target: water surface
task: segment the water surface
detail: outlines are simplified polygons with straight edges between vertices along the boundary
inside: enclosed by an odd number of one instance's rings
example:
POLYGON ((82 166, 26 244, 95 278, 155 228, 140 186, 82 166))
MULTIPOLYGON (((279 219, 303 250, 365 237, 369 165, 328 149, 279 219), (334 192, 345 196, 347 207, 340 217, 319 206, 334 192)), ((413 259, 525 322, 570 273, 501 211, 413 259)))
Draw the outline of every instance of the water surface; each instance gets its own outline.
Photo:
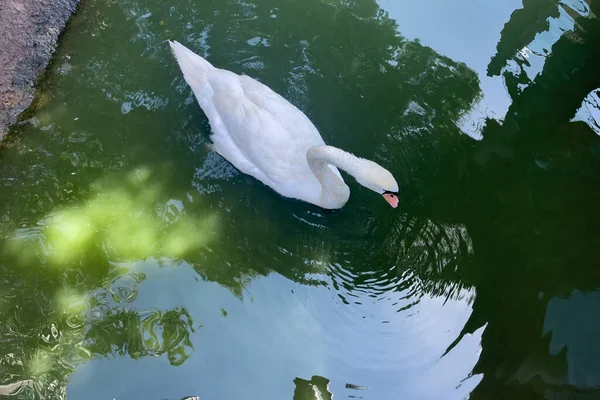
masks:
POLYGON ((177 399, 190 394, 205 399, 312 399, 332 397, 374 399, 527 399, 600 398, 599 191, 600 143, 599 139, 600 31, 598 2, 533 0, 496 2, 373 0, 132 1, 86 0, 70 24, 35 106, 0 152, 0 386, 30 380, 11 397, 49 399, 177 399), (352 193, 346 208, 333 212, 281 197, 251 177, 243 175, 209 149, 209 126, 170 53, 166 39, 176 39, 221 67, 253 76, 290 100, 313 120, 326 142, 383 164, 396 176, 402 190, 397 210, 347 176, 352 193))

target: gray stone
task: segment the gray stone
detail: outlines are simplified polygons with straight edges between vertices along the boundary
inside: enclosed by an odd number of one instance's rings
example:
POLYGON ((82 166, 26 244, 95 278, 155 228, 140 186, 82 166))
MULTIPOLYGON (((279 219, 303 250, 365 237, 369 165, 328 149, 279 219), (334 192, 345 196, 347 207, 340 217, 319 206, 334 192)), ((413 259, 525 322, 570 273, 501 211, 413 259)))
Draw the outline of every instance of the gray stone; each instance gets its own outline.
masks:
POLYGON ((38 76, 46 67, 50 61, 57 44, 58 39, 68 20, 77 7, 79 0, 0 0, 0 140, 6 134, 8 127, 16 122, 19 114, 28 108, 35 95, 34 85, 38 76))

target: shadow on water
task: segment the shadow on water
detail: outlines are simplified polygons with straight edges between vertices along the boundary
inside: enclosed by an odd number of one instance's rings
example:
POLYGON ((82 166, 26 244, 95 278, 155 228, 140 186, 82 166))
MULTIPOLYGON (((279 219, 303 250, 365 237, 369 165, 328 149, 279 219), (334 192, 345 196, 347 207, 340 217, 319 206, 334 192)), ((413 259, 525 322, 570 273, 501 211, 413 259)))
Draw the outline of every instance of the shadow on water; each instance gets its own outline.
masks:
MULTIPOLYGON (((165 268, 192 267, 202 279, 219 283, 241 299, 251 280, 275 272, 300 284, 332 286, 343 305, 356 304, 364 295, 377 301, 394 297, 396 310, 407 311, 424 296, 466 299, 474 309, 462 333, 473 333, 485 326, 481 353, 472 373, 483 375, 471 399, 594 398, 600 397, 600 328, 595 317, 600 306, 598 256, 600 138, 590 128, 591 120, 571 122, 591 93, 600 88, 599 1, 560 3, 548 0, 526 0, 506 24, 487 73, 503 77, 513 102, 502 122, 486 119, 479 142, 461 133, 456 123, 482 96, 477 75, 467 67, 398 34, 396 25, 373 1, 279 2, 265 0, 252 5, 244 2, 182 2, 163 11, 148 10, 134 2, 90 2, 65 38, 64 49, 78 48, 71 54, 60 53, 46 104, 21 127, 22 135, 4 149, 0 184, 2 251, 0 261, 0 385, 32 379, 35 392, 46 398, 64 398, 67 380, 79 364, 98 357, 128 356, 134 359, 165 354, 171 365, 182 366, 194 351, 191 338, 199 326, 185 307, 160 310, 137 310, 134 301, 147 276, 136 265, 150 258, 165 268), (280 198, 203 149, 209 128, 169 56, 163 40, 175 37, 207 54, 214 63, 258 78, 302 108, 320 129, 326 141, 392 167, 402 189, 402 208, 393 218, 384 203, 372 205, 373 195, 354 186, 348 207, 333 214, 280 198), (549 52, 526 57, 526 50, 546 30, 559 30, 549 52), (130 40, 119 47, 104 32, 111 26, 122 26, 130 40), (93 53, 77 47, 77 32, 94 36, 93 53), (129 75, 127 65, 142 56, 150 67, 129 75), (85 88, 75 103, 67 96, 77 87, 85 88), (74 114, 89 118, 83 129, 73 119, 74 114), (534 58, 543 66, 532 76, 534 58), (573 19, 571 30, 556 25, 573 19), (183 119, 177 124, 165 121, 167 116, 183 119), (152 73, 173 79, 154 81, 152 73), (96 104, 100 112, 90 112, 87 104, 96 104)), ((315 375, 309 381, 296 377, 294 398, 331 398, 329 380, 315 375)), ((15 395, 32 389, 26 384, 15 395)))

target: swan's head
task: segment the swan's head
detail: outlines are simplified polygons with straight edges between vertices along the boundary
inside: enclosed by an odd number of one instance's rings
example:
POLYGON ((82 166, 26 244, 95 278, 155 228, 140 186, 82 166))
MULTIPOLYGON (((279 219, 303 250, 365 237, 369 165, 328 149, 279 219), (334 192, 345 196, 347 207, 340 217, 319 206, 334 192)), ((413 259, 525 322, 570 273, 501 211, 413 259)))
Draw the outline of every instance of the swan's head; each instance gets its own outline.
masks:
POLYGON ((399 188, 396 180, 390 172, 373 161, 361 159, 360 173, 358 173, 355 177, 358 183, 382 195, 387 202, 395 209, 398 205, 399 200, 398 195, 399 188))

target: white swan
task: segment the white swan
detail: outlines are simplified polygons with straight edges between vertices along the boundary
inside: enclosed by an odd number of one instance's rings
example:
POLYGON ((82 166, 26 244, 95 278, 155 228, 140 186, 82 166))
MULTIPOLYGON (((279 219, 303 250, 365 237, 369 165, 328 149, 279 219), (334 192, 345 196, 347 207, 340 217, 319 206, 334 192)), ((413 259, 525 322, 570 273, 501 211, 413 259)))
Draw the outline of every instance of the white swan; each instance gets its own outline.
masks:
POLYGON ((398 185, 390 172, 372 161, 357 157, 340 149, 326 145, 316 128, 304 113, 268 87, 249 77, 214 67, 207 61, 176 41, 169 41, 170 46, 187 82, 209 120, 212 132, 211 138, 216 151, 241 171, 259 180, 284 196, 305 201, 326 209, 339 209, 348 201, 350 192, 337 168, 343 169, 362 185, 382 195, 394 209, 398 204, 398 185))

